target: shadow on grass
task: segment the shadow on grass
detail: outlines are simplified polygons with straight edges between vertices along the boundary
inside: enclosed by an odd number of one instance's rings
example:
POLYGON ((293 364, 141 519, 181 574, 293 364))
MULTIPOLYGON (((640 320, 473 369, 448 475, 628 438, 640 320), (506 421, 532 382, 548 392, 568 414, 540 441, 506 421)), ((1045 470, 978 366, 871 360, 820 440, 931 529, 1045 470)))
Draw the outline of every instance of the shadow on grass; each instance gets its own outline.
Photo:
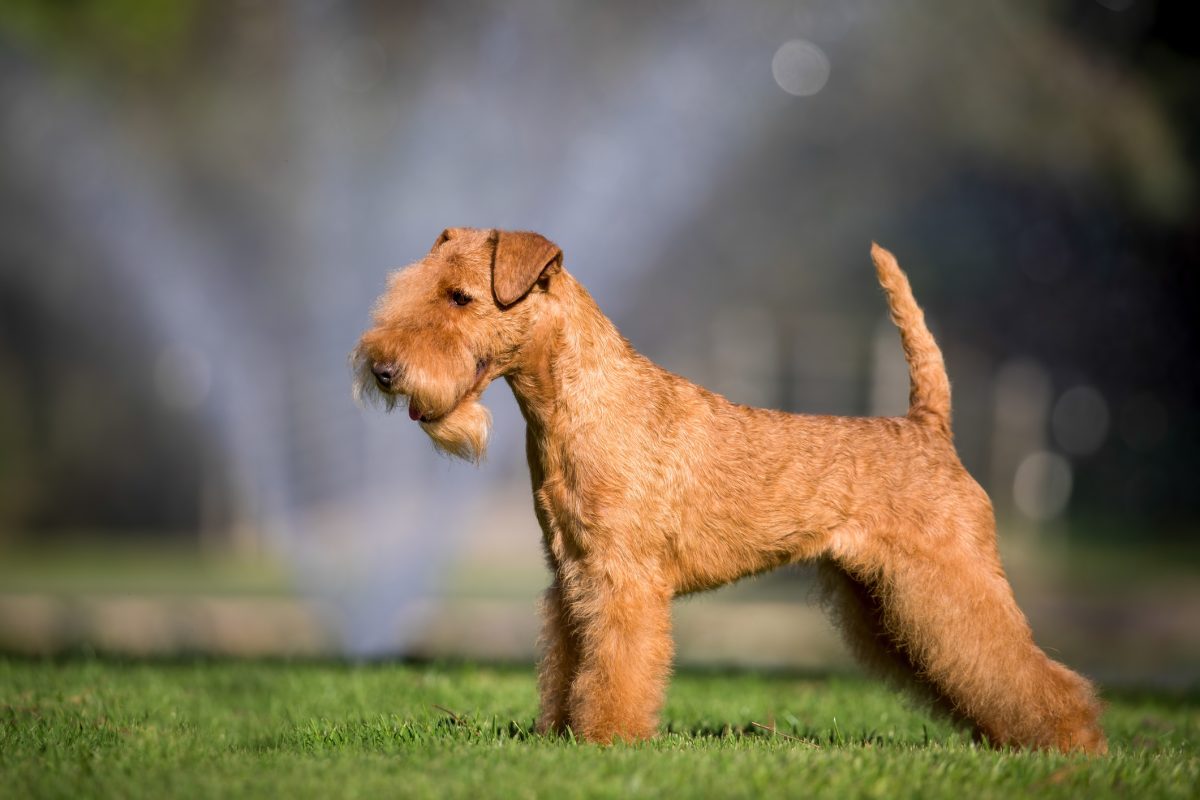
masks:
MULTIPOLYGON (((84 647, 69 649, 49 654, 34 654, 0 649, 0 659, 17 663, 48 665, 73 665, 91 663, 114 666, 191 667, 199 665, 250 665, 353 670, 398 667, 445 670, 455 672, 482 670, 507 675, 534 675, 535 665, 528 661, 462 659, 450 657, 427 657, 419 655, 394 655, 369 658, 352 658, 335 655, 319 656, 227 656, 204 651, 183 651, 167 654, 136 655, 123 652, 113 652, 84 647)), ((687 678, 743 678, 749 676, 770 682, 825 681, 834 678, 863 678, 862 674, 853 670, 833 670, 781 667, 743 667, 735 665, 682 665, 673 670, 673 676, 687 678)))

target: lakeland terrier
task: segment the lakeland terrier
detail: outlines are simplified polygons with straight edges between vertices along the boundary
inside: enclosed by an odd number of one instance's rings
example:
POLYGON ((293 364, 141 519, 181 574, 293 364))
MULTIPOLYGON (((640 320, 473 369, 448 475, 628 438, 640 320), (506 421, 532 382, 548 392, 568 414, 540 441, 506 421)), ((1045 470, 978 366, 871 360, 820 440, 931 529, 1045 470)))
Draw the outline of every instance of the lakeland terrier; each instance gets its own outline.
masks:
POLYGON ((666 371, 636 352, 562 264, 562 250, 536 233, 452 228, 442 233, 427 256, 392 276, 353 355, 357 391, 382 399, 389 409, 406 397, 408 413, 442 451, 477 462, 486 449, 491 414, 478 401, 487 384, 501 375, 508 381, 527 424, 526 444, 535 508, 553 581, 544 596, 539 729, 549 733, 569 728, 589 741, 634 740, 654 735, 672 662, 671 598, 712 588, 792 562, 818 561, 825 597, 853 652, 867 668, 910 690, 997 745, 1105 753, 1099 703, 1090 682, 1046 656, 1035 644, 998 559, 992 505, 955 455, 950 426, 950 389, 941 353, 894 257, 876 244, 871 253, 910 367, 910 409, 904 418, 858 418, 794 414, 739 405, 666 371))

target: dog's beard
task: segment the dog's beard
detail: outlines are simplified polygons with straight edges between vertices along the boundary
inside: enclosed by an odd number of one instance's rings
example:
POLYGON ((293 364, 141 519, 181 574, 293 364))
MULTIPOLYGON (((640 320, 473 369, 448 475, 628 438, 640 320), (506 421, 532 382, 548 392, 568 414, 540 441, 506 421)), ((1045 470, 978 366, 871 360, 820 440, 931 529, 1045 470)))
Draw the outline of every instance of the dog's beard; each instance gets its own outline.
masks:
POLYGON ((448 414, 431 422, 420 422, 421 427, 431 439, 436 450, 478 464, 486 454, 491 425, 491 415, 488 409, 474 398, 464 400, 448 414))
MULTIPOLYGON (((485 457, 491 428, 491 415, 488 409, 480 403, 477 395, 464 398, 445 415, 432 421, 418 423, 430 438, 436 450, 478 464, 485 457)), ((364 355, 357 352, 351 355, 354 371, 353 396, 359 405, 377 404, 390 412, 407 399, 405 395, 382 390, 377 384, 364 355)))

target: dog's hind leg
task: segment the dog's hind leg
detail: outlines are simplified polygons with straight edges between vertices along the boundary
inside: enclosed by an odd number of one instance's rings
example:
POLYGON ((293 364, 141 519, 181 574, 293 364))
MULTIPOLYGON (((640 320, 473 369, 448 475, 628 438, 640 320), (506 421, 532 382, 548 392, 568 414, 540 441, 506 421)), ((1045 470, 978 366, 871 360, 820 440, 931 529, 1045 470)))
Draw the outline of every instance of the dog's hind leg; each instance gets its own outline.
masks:
POLYGON ((954 710, 953 705, 927 680, 922 677, 906 651, 897 644, 885 627, 880 602, 869 586, 852 576, 830 559, 822 558, 817 564, 821 602, 837 626, 846 645, 860 665, 870 674, 905 692, 940 716, 946 717, 959 724, 973 725, 954 710))
POLYGON ((914 667, 917 678, 928 683, 958 714, 974 723, 994 744, 1104 753, 1107 745, 1097 720, 1101 708, 1088 681, 1047 657, 1034 643, 1027 621, 1017 606, 996 553, 991 530, 962 520, 948 531, 923 533, 917 547, 912 537, 874 540, 860 552, 834 554, 839 566, 870 592, 879 609, 878 625, 914 667))

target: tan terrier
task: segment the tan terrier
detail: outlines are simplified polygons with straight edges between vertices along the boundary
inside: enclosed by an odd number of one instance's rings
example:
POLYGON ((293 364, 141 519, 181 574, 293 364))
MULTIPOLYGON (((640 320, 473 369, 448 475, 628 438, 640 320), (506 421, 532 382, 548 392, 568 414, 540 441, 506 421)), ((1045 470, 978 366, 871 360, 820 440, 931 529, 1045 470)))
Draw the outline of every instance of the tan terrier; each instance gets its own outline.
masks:
POLYGON ((872 256, 911 370, 910 411, 900 418, 857 418, 792 414, 735 404, 660 368, 636 352, 563 266, 561 249, 536 233, 454 228, 443 232, 425 258, 393 275, 354 354, 357 390, 383 399, 389 409, 405 396, 409 415, 447 453, 478 461, 486 447, 491 416, 478 399, 493 378, 506 377, 527 423, 526 443, 535 507, 553 580, 544 597, 539 729, 545 733, 570 729, 593 742, 654 736, 672 661, 670 600, 793 562, 818 560, 826 597, 851 649, 867 667, 916 692, 996 745, 1104 753, 1107 745, 1098 721, 1101 707, 1088 681, 1047 657, 1035 644, 998 560, 992 504, 955 455, 950 428, 950 389, 942 357, 893 255, 875 245, 872 256))

